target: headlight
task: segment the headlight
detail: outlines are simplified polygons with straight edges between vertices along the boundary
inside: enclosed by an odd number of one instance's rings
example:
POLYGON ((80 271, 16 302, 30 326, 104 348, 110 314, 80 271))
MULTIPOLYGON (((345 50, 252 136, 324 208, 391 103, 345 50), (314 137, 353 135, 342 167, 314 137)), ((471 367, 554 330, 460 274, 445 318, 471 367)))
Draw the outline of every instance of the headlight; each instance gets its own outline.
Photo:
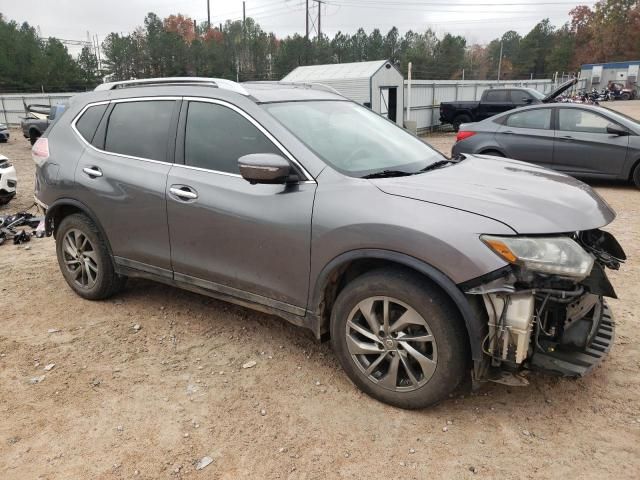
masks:
POLYGON ((482 235, 481 240, 497 254, 509 263, 520 265, 526 269, 533 271, 569 277, 581 280, 590 274, 595 259, 589 254, 575 241, 567 237, 501 237, 482 235))

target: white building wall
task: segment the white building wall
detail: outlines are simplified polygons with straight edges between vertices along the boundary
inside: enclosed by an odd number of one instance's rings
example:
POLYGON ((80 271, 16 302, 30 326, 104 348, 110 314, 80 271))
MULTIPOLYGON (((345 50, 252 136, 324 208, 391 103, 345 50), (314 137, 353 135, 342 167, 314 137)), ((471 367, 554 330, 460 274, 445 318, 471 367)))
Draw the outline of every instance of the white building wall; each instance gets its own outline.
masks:
POLYGON ((372 110, 378 113, 381 113, 380 88, 385 87, 397 87, 397 92, 396 123, 401 126, 404 124, 404 79, 401 73, 394 67, 387 68, 383 66, 371 77, 371 84, 372 110))

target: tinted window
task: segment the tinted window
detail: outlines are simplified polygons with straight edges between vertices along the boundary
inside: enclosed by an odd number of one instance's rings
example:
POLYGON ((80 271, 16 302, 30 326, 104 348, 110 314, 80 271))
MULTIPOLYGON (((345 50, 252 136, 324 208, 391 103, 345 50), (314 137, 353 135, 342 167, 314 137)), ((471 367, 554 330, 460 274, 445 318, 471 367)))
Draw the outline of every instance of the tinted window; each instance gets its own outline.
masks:
POLYGON ((505 125, 515 128, 544 129, 550 129, 551 125, 551 109, 538 109, 534 110, 530 110, 512 114, 507 119, 505 125))
POLYGON ((559 111, 559 130, 566 131, 593 133, 607 133, 606 127, 611 121, 597 114, 580 109, 566 108, 561 108, 559 111))
POLYGON ((533 101, 533 98, 528 92, 520 90, 512 90, 511 93, 511 101, 516 104, 525 104, 529 102, 533 101))
POLYGON ((491 90, 486 93, 485 101, 490 102, 497 102, 506 103, 510 101, 508 98, 508 90, 491 90))
POLYGON ((108 106, 107 103, 103 105, 98 105, 90 107, 83 113, 76 123, 76 128, 78 131, 87 142, 92 143, 96 130, 108 106))
POLYGON ((185 136, 185 161, 187 165, 224 172, 239 174, 238 159, 243 155, 258 153, 269 153, 282 154, 278 148, 246 118, 229 108, 216 104, 200 102, 191 102, 188 109, 185 136))
POLYGON ((169 131, 174 101, 140 101, 120 103, 116 104, 109 118, 105 143, 105 150, 111 152, 132 156, 162 161, 166 160, 167 138, 169 131))

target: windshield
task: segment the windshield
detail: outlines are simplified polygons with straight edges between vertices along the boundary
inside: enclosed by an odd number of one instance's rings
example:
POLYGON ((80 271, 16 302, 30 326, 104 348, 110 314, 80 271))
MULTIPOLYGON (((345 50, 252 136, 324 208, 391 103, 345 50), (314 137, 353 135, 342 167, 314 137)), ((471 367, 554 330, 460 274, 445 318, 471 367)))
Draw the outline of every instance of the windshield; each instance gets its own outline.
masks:
POLYGON ((530 94, 538 100, 542 100, 547 97, 546 96, 546 95, 537 90, 532 89, 528 89, 528 93, 530 94))
POLYGON ((410 174, 415 173, 437 162, 447 160, 444 156, 422 141, 389 121, 356 103, 344 101, 307 101, 264 104, 264 108, 287 128, 318 156, 337 170, 347 175, 361 177, 385 171, 394 171, 410 174))

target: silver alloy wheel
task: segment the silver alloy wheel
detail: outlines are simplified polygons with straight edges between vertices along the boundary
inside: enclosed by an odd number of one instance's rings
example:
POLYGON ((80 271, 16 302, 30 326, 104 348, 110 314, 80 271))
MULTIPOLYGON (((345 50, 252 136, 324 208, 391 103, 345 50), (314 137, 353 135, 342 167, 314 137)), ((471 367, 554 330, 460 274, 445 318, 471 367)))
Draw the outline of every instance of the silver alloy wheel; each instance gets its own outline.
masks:
POLYGON ((71 273, 74 283, 84 289, 89 289, 93 287, 97 280, 98 274, 97 253, 88 237, 81 231, 77 229, 71 229, 64 235, 62 248, 63 258, 67 270, 71 273))
POLYGON ((398 392, 406 392, 415 390, 423 386, 434 374, 437 363, 437 346, 428 323, 414 308, 392 297, 381 296, 368 298, 360 302, 351 312, 346 324, 346 339, 348 350, 359 369, 367 376, 369 380, 386 389, 398 392))

